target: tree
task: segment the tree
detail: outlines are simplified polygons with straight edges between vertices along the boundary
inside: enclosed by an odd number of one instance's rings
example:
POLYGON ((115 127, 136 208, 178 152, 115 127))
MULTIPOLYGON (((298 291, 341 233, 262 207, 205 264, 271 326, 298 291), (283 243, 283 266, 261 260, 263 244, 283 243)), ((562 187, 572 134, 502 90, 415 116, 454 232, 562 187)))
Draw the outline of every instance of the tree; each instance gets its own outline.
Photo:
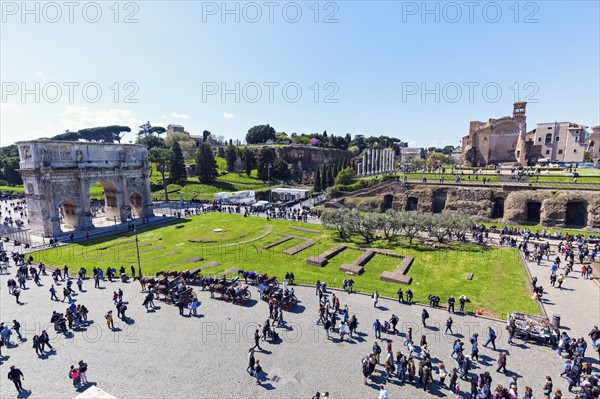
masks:
POLYGON ((162 181, 163 186, 165 194, 165 201, 169 202, 167 187, 168 183, 165 177, 166 172, 169 164, 172 160, 173 156, 173 151, 169 149, 165 148, 153 148, 148 151, 148 157, 149 161, 155 163, 157 167, 157 170, 161 173, 162 181))
POLYGON ((258 177, 263 181, 267 181, 269 178, 269 174, 268 165, 273 166, 276 158, 275 149, 270 147, 263 147, 260 152, 257 165, 258 173, 258 177))
MULTIPOLYGON (((181 148, 183 155, 185 159, 192 158, 197 150, 196 140, 192 138, 189 134, 178 132, 172 132, 166 136, 164 140, 164 144, 172 149, 174 143, 178 142, 181 148)), ((150 137, 156 138, 156 136, 152 136, 150 137)))
POLYGON ((144 145, 150 150, 154 148, 162 148, 165 146, 164 141, 163 139, 157 136, 151 135, 144 136, 138 135, 136 141, 139 145, 140 144, 144 145))
POLYGON ((333 166, 334 165, 330 164, 327 169, 327 187, 329 187, 333 186, 334 182, 334 177, 333 166))
POLYGON ((81 139, 88 141, 94 141, 99 142, 112 143, 117 141, 119 144, 125 132, 131 132, 131 130, 128 126, 113 125, 109 126, 97 127, 92 128, 82 129, 77 132, 81 139))
POLYGON ((350 212, 351 220, 354 219, 354 223, 351 222, 352 228, 355 232, 362 236, 367 244, 371 244, 374 238, 376 232, 379 226, 379 219, 378 214, 370 212, 363 214, 358 213, 358 210, 355 209, 350 212))
POLYGON ((396 215, 399 222, 400 229, 409 239, 409 243, 412 244, 413 238, 417 236, 419 232, 425 228, 423 214, 415 212, 401 212, 396 215))
POLYGON ((178 142, 174 142, 172 151, 173 155, 172 160, 170 165, 169 174, 171 182, 178 183, 186 178, 186 174, 185 163, 182 150, 180 145, 178 142))
POLYGON ((324 226, 328 228, 335 228, 339 234, 339 238, 343 240, 351 236, 350 215, 350 210, 346 208, 342 208, 340 209, 329 209, 324 211, 321 216, 321 221, 324 226))
POLYGON ((321 184, 322 190, 324 190, 328 187, 329 187, 327 180, 327 169, 324 165, 321 171, 321 184))
POLYGON ((254 152, 246 147, 244 153, 245 157, 244 155, 245 171, 247 176, 250 176, 253 169, 255 168, 256 164, 256 160, 254 154, 254 152))
POLYGON ((291 175, 291 171, 287 162, 280 158, 276 158, 272 165, 272 177, 277 180, 281 181, 288 180, 291 175))
POLYGON ((443 153, 439 152, 434 152, 428 157, 427 161, 427 165, 430 166, 440 166, 448 163, 447 158, 443 153))
POLYGON ((202 143, 199 147, 196 153, 196 171, 200 181, 203 184, 208 184, 213 182, 218 175, 217 164, 214 157, 213 153, 210 147, 207 143, 202 143))
POLYGON ((72 141, 77 141, 82 138, 81 137, 79 133, 80 132, 72 132, 68 130, 66 132, 55 136, 50 138, 50 140, 72 141))
POLYGON ((156 126, 152 126, 148 120, 147 122, 139 126, 138 136, 144 137, 156 134, 159 138, 161 133, 162 134, 166 132, 166 130, 164 127, 156 126))
POLYGON ((441 152, 445 155, 448 156, 450 156, 454 150, 455 149, 454 146, 450 145, 448 145, 444 147, 441 152))
POLYGON ((338 174, 335 179, 335 184, 338 185, 348 185, 353 183, 354 181, 355 175, 355 171, 350 167, 346 167, 346 168, 341 170, 338 174))
POLYGON ((258 125, 253 127, 249 129, 246 135, 246 142, 249 144, 265 143, 269 140, 275 141, 276 137, 275 133, 276 133, 275 129, 268 124, 266 125, 258 125))
POLYGON ((4 177, 8 185, 11 186, 22 185, 23 181, 21 176, 18 172, 19 168, 19 157, 9 157, 4 160, 4 177))
POLYGON ((318 167, 316 167, 314 173, 313 178, 314 182, 313 191, 316 192, 320 192, 322 191, 321 178, 320 172, 318 167))
POLYGON ((236 147, 232 145, 230 145, 226 148, 225 152, 225 156, 227 167, 227 171, 229 172, 233 172, 235 167, 235 163, 237 159, 237 154, 236 147))

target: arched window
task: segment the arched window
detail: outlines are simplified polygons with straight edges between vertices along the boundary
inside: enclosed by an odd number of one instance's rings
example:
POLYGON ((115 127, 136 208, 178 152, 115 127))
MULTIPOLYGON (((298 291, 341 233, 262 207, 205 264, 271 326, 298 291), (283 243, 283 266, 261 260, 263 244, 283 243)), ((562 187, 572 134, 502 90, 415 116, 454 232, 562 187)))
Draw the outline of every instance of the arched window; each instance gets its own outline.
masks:
POLYGON ((545 137, 545 144, 551 144, 552 140, 552 135, 551 133, 547 133, 545 137))
POLYGON ((595 144, 593 140, 589 142, 588 150, 591 151, 595 150, 594 149, 594 144, 595 144))

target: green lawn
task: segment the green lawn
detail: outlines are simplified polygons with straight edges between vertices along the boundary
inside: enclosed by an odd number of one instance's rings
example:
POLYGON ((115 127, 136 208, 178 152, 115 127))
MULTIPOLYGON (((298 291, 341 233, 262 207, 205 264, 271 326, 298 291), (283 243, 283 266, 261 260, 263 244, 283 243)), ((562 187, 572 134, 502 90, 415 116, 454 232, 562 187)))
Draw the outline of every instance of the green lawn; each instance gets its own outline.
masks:
MULTIPOLYGON (((175 222, 167 226, 151 230, 139 229, 140 255, 143 273, 149 275, 163 269, 192 269, 210 261, 221 262, 219 266, 204 270, 206 275, 214 275, 232 267, 263 272, 283 278, 286 272, 291 271, 301 283, 312 284, 318 279, 338 288, 347 275, 337 270, 341 264, 353 262, 362 253, 357 248, 367 246, 357 237, 349 242, 350 248, 334 258, 323 268, 305 265, 309 256, 318 255, 338 244, 335 232, 327 230, 318 225, 307 226, 322 231, 317 234, 289 229, 291 225, 306 226, 308 225, 279 220, 267 221, 263 218, 213 213, 175 222), (300 243, 301 239, 293 239, 265 251, 261 246, 282 239, 276 232, 312 239, 316 244, 293 256, 283 254, 284 250, 300 243), (235 245, 230 244, 259 237, 267 231, 267 225, 271 225, 273 230, 269 235, 251 243, 235 245), (191 243, 189 239, 219 241, 216 243, 191 243), (203 261, 182 263, 193 256, 202 257, 203 261), (217 228, 226 229, 224 233, 212 232, 217 228)), ((415 261, 409 272, 413 279, 411 287, 418 302, 426 302, 429 294, 439 295, 444 301, 451 293, 456 297, 465 294, 472 300, 467 309, 473 311, 477 308, 486 309, 502 319, 508 312, 517 311, 539 314, 539 309, 525 288, 527 276, 515 249, 499 248, 482 248, 475 245, 453 244, 444 249, 434 250, 419 245, 393 244, 382 241, 371 244, 415 257, 415 261), (467 272, 474 272, 474 278, 471 282, 465 279, 467 272)), ((67 264, 74 269, 84 265, 88 270, 95 266, 105 268, 110 265, 115 267, 135 265, 137 261, 133 237, 129 234, 123 237, 100 239, 34 253, 35 259, 56 267, 67 264)), ((365 274, 353 277, 358 291, 369 293, 377 290, 384 296, 394 296, 399 285, 379 281, 379 275, 386 270, 393 270, 401 260, 377 254, 365 267, 365 274)))
POLYGON ((24 194, 24 187, 22 186, 0 186, 0 194, 24 194))

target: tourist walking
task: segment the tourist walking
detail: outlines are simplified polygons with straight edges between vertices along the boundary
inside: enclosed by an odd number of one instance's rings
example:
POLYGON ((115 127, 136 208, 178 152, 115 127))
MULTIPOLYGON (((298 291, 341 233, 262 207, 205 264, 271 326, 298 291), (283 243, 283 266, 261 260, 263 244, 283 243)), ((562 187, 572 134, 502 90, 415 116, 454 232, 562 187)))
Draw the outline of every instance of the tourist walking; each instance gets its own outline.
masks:
POLYGON ((21 379, 25 380, 24 379, 24 376, 20 369, 16 368, 16 366, 12 365, 8 374, 8 379, 11 380, 14 384, 18 392, 20 393, 24 390, 22 386, 21 379))
POLYGON ((426 309, 423 309, 421 314, 422 324, 425 328, 426 326, 426 321, 429 317, 429 315, 426 309))
POLYGON ((108 312, 105 316, 105 317, 107 324, 107 325, 111 330, 114 329, 114 322, 112 314, 112 311, 108 311, 108 312))
POLYGON ((56 293, 56 289, 55 288, 53 283, 48 291, 51 293, 51 300, 59 301, 59 299, 56 293))
POLYGON ((250 348, 248 352, 248 366, 246 370, 248 373, 252 374, 253 370, 254 370, 255 362, 254 349, 252 348, 250 348))
POLYGON ((506 373, 506 360, 507 362, 506 354, 505 352, 501 352, 499 358, 497 362, 498 365, 497 372, 500 372, 501 368, 503 373, 506 373))
POLYGON ((373 295, 372 293, 373 305, 376 309, 378 303, 379 297, 379 295, 377 291, 375 291, 373 295))
POLYGON ((489 327, 488 330, 488 338, 484 344, 484 345, 482 346, 487 347, 487 345, 491 343, 494 350, 496 350, 495 342, 496 338, 497 337, 495 331, 491 328, 493 327, 489 327))

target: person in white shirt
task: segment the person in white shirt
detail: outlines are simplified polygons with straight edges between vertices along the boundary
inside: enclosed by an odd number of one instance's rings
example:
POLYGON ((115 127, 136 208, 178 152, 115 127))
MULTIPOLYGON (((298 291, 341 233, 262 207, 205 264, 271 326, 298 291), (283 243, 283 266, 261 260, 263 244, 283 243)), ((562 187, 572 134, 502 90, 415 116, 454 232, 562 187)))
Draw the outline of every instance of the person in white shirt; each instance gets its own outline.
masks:
POLYGON ((381 385, 380 388, 379 395, 378 399, 389 399, 389 397, 384 385, 381 385))

